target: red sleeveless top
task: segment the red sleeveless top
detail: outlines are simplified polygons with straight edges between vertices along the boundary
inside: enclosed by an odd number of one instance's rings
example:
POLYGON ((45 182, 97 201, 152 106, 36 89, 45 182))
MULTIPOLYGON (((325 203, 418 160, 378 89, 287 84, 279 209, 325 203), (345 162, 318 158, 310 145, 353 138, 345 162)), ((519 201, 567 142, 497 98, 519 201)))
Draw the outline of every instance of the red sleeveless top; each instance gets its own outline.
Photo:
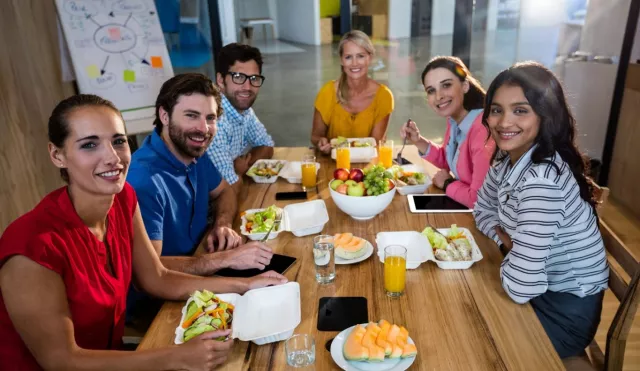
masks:
MULTIPOLYGON (((124 328, 126 297, 132 274, 133 215, 137 206, 135 191, 127 182, 122 191, 116 195, 107 216, 108 224, 105 238, 109 246, 112 259, 113 276, 107 270, 107 254, 105 244, 96 238, 78 216, 72 204, 66 187, 51 192, 31 211, 20 217, 9 226, 0 238, 0 269, 10 256, 21 255, 60 275, 65 285, 67 299, 73 323, 76 343, 80 348, 97 350, 118 349, 121 345, 124 328)), ((0 291, 0 370, 40 370, 41 368, 20 337, 9 317, 0 291)))

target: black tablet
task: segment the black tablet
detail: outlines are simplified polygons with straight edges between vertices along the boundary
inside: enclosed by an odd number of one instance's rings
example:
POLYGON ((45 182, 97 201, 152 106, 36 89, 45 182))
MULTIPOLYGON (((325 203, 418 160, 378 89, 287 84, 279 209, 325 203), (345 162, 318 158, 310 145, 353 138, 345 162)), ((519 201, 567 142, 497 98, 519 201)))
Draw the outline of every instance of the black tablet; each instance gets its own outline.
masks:
POLYGON ((443 194, 425 194, 423 195, 407 195, 410 209, 411 213, 447 213, 472 212, 473 210, 457 202, 443 194))
POLYGON ((218 276, 231 277, 252 277, 271 270, 275 271, 283 275, 296 260, 296 258, 284 255, 274 254, 269 265, 263 270, 256 269, 238 270, 227 268, 218 271, 214 274, 218 276))

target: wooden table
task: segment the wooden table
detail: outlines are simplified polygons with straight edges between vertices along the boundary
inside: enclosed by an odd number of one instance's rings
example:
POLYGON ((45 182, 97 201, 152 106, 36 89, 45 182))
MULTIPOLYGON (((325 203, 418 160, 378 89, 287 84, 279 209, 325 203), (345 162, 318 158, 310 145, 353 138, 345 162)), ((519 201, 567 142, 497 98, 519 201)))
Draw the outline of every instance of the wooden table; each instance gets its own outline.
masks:
MULTIPOLYGON (((405 197, 398 195, 385 211, 370 221, 359 222, 340 211, 332 201, 327 186, 336 164, 328 157, 318 156, 321 167, 319 174, 319 192, 310 194, 309 198, 325 200, 330 217, 323 233, 351 232, 375 244, 376 233, 383 231, 421 231, 427 223, 437 227, 448 227, 453 223, 471 230, 485 258, 467 270, 441 270, 431 262, 424 263, 417 269, 408 271, 405 295, 398 299, 387 298, 383 289, 383 266, 375 255, 360 264, 336 266, 337 278, 333 284, 319 285, 315 281, 312 251, 312 236, 297 238, 290 233, 283 233, 268 243, 276 252, 297 257, 297 262, 285 273, 288 279, 299 283, 301 287, 302 321, 294 333, 312 333, 316 342, 316 370, 338 370, 324 344, 335 336, 338 332, 319 332, 316 328, 319 298, 329 296, 365 296, 368 301, 369 320, 383 319, 406 326, 418 347, 418 355, 412 369, 441 370, 564 370, 563 366, 530 305, 517 305, 505 294, 500 284, 499 269, 502 257, 495 244, 476 230, 472 214, 411 214, 405 197)), ((246 342, 238 342, 224 369, 235 370, 260 369, 279 370, 287 368, 283 342, 261 346, 246 342)), ((167 302, 154 321, 138 349, 158 348, 173 344, 175 326, 179 325, 182 302, 167 302)), ((240 210, 265 207, 274 204, 280 207, 296 201, 275 201, 275 192, 299 190, 300 186, 281 180, 271 185, 255 184, 249 178, 243 192, 240 210)), ((298 160, 313 151, 306 148, 276 148, 274 159, 298 160)), ((429 174, 434 169, 419 159, 415 147, 406 147, 404 157, 416 164, 422 164, 429 174)))

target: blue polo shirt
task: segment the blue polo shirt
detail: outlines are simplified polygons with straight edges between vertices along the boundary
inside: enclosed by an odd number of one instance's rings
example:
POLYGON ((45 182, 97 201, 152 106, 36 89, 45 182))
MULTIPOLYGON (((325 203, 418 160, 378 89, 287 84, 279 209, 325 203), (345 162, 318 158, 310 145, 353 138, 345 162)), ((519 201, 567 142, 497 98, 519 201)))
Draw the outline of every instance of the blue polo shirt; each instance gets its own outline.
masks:
POLYGON ((206 232, 209 197, 209 192, 217 188, 221 181, 221 175, 211 162, 205 159, 195 161, 187 166, 176 158, 170 151, 158 133, 154 130, 152 134, 145 139, 142 145, 133 155, 127 180, 135 189, 147 234, 151 240, 159 240, 163 241, 162 256, 185 256, 193 253, 206 232))

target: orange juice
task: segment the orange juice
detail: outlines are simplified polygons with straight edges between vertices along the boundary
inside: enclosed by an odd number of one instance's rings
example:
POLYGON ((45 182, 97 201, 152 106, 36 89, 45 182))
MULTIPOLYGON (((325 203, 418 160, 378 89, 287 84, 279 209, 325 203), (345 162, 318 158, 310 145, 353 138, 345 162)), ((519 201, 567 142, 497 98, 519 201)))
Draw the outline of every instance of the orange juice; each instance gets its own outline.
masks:
POLYGON ((406 265, 406 261, 404 257, 400 256, 386 256, 384 266, 384 287, 388 294, 395 296, 401 295, 404 291, 405 287, 406 265))
POLYGON ((383 166, 385 168, 390 168, 393 164, 393 148, 389 146, 380 146, 379 149, 379 164, 383 166))
POLYGON ((315 163, 302 163, 301 167, 302 177, 302 184, 303 188, 307 189, 311 189, 316 187, 317 180, 316 165, 315 163))
POLYGON ((336 149, 336 167, 339 168, 350 169, 350 151, 349 147, 340 147, 336 149))

